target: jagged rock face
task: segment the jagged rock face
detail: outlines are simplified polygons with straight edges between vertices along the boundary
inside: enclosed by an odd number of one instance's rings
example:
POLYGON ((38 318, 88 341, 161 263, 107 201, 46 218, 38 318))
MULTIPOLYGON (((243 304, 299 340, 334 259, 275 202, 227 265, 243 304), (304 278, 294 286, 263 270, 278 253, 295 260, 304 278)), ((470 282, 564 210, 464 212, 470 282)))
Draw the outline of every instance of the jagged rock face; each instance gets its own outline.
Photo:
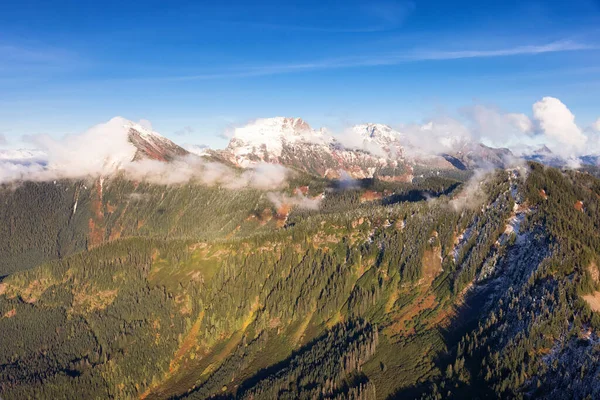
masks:
POLYGON ((457 169, 464 170, 478 168, 504 168, 510 160, 514 157, 511 151, 505 148, 492 148, 479 143, 467 143, 454 152, 443 154, 443 157, 457 169))
POLYGON ((539 148, 522 154, 522 158, 526 160, 539 162, 545 165, 559 168, 566 167, 591 166, 600 166, 600 155, 596 154, 590 154, 567 158, 555 153, 547 146, 544 145, 539 148))
POLYGON ((133 127, 129 129, 128 138, 131 143, 137 148, 133 161, 144 159, 149 159, 161 161, 171 161, 176 158, 185 156, 191 154, 186 150, 170 140, 155 133, 146 131, 133 127))
POLYGON ((512 153, 507 149, 494 149, 484 145, 450 137, 448 141, 448 152, 444 154, 430 154, 412 144, 405 135, 386 125, 373 123, 356 125, 339 138, 333 136, 325 129, 313 130, 303 119, 278 117, 257 120, 243 127, 236 129, 230 142, 225 150, 218 153, 220 157, 244 169, 260 162, 275 163, 324 177, 332 178, 349 177, 356 179, 375 177, 382 180, 393 181, 411 181, 414 166, 445 170, 464 170, 482 167, 504 167, 508 160, 512 159, 512 153))
POLYGON ((384 157, 388 159, 403 159, 405 150, 403 146, 409 145, 408 140, 399 132, 393 129, 389 125, 368 123, 354 126, 351 130, 360 138, 362 138, 362 148, 373 153, 384 157))
POLYGON ((371 178, 380 174, 385 175, 387 170, 399 172, 394 175, 403 181, 411 181, 411 169, 401 161, 376 157, 364 151, 354 150, 349 150, 342 148, 323 148, 317 145, 292 146, 284 144, 282 153, 276 162, 310 173, 329 178, 336 179, 348 177, 355 179, 371 178))
POLYGON ((219 155, 238 166, 245 168, 260 162, 276 163, 309 173, 329 178, 339 178, 350 177, 356 179, 371 178, 380 173, 385 176, 392 170, 396 180, 411 181, 411 170, 401 158, 402 150, 400 146, 393 143, 389 132, 391 128, 387 127, 388 136, 378 136, 377 127, 373 124, 355 128, 364 138, 364 144, 372 144, 384 152, 377 153, 360 148, 348 148, 340 143, 324 129, 314 130, 303 119, 278 117, 257 120, 247 126, 237 129, 227 148, 219 155), (390 157, 392 150, 397 156, 390 157), (381 145, 387 145, 387 150, 381 145))

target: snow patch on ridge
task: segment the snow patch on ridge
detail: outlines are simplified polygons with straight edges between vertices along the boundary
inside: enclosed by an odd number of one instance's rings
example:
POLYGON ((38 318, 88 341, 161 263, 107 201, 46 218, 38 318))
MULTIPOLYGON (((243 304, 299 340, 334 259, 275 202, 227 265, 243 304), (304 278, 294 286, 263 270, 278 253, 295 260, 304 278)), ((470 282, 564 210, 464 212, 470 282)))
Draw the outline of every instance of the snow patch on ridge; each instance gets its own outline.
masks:
POLYGON ((46 153, 40 150, 32 149, 0 149, 0 162, 30 163, 33 162, 45 162, 47 156, 46 153))
POLYGON ((276 118, 270 118, 258 119, 243 127, 236 128, 228 148, 236 156, 244 156, 254 153, 258 147, 265 150, 272 156, 280 157, 285 143, 293 144, 300 143, 306 143, 327 145, 331 142, 332 138, 325 134, 324 130, 314 131, 306 122, 299 118, 274 117, 276 118))

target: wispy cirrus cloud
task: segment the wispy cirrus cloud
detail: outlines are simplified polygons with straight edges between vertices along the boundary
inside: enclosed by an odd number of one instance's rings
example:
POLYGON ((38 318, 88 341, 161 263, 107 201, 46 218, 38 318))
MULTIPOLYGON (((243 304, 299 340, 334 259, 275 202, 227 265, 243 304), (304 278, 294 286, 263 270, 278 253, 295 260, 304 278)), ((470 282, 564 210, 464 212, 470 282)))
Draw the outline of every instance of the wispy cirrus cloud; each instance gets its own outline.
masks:
POLYGON ((12 63, 33 65, 48 64, 54 64, 72 60, 73 54, 63 49, 45 46, 31 46, 15 44, 0 43, 0 63, 12 63))
POLYGON ((59 73, 72 70, 81 65, 81 61, 76 54, 71 51, 41 44, 33 44, 9 43, 0 41, 0 85, 16 86, 25 83, 32 83, 51 74, 59 73))
POLYGON ((485 50, 444 51, 434 51, 418 52, 413 56, 415 60, 421 61, 430 60, 446 60, 472 58, 480 58, 499 57, 525 55, 534 55, 546 53, 586 50, 592 50, 600 48, 595 45, 585 44, 567 40, 562 40, 540 45, 531 45, 508 48, 485 50))
POLYGON ((341 33, 372 33, 393 30, 401 26, 416 8, 415 2, 408 0, 389 0, 385 1, 360 1, 355 5, 345 4, 332 8, 331 6, 321 9, 321 13, 313 11, 313 15, 307 19, 309 23, 293 23, 253 20, 249 21, 243 20, 230 20, 206 21, 223 26, 228 25, 253 29, 261 29, 291 32, 301 32, 330 33, 334 34, 341 33), (325 15, 321 23, 311 23, 310 20, 317 20, 325 15), (335 17, 343 16, 344 23, 340 23, 335 17), (353 20, 357 22, 353 24, 347 22, 353 20))
POLYGON ((335 69, 397 65, 406 63, 430 61, 437 61, 482 58, 509 57, 514 56, 532 56, 547 53, 599 50, 600 46, 567 40, 562 40, 538 45, 525 45, 492 49, 446 50, 434 50, 412 49, 401 51, 315 60, 301 63, 285 63, 259 66, 250 66, 231 69, 218 73, 208 73, 167 77, 160 80, 206 80, 263 76, 335 69))

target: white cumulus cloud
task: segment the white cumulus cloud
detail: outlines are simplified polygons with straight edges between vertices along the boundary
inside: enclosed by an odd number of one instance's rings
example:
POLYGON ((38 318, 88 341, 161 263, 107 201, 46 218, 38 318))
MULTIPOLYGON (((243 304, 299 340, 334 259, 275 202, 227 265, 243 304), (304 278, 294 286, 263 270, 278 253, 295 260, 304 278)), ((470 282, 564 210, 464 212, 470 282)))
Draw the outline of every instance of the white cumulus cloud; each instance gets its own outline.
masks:
POLYGON ((144 180, 159 184, 182 184, 192 181, 207 185, 218 185, 222 187, 234 189, 249 187, 267 190, 280 188, 285 185, 289 171, 281 165, 258 164, 244 171, 238 171, 221 163, 207 161, 195 155, 181 157, 169 163, 150 159, 133 161, 137 149, 129 140, 129 131, 133 125, 138 130, 142 129, 146 135, 156 134, 149 130, 151 123, 143 120, 136 124, 121 117, 116 117, 107 122, 97 125, 78 135, 68 135, 58 140, 45 134, 28 138, 39 150, 0 151, 0 183, 12 182, 21 180, 46 181, 69 178, 76 179, 95 178, 121 172, 131 179, 144 180))
POLYGON ((503 146, 519 138, 524 134, 529 135, 533 133, 533 124, 531 120, 527 115, 520 113, 505 113, 497 108, 483 105, 476 105, 462 108, 462 113, 465 117, 472 133, 471 135, 478 140, 486 140, 496 146, 503 146))
POLYGON ((575 122, 575 117, 565 104, 558 99, 553 97, 545 97, 533 105, 533 115, 539 126, 539 128, 545 137, 551 142, 549 144, 553 150, 559 154, 566 156, 578 155, 582 153, 585 149, 587 138, 581 129, 575 122))
POLYGON ((120 117, 116 117, 105 123, 96 125, 80 135, 68 135, 58 140, 46 135, 39 135, 31 138, 35 145, 47 154, 47 169, 49 173, 54 172, 57 178, 76 178, 84 176, 111 173, 117 165, 129 162, 135 156, 136 148, 128 141, 128 129, 126 125, 128 121, 120 117))

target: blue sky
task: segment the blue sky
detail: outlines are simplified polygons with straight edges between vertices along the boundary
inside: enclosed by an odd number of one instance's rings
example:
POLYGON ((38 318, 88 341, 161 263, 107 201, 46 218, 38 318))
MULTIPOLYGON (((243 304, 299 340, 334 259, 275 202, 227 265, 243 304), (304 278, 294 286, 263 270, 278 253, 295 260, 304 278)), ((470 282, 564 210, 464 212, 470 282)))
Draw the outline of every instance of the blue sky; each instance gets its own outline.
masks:
POLYGON ((134 120, 149 119, 155 129, 179 142, 204 143, 220 147, 227 142, 217 136, 229 127, 258 117, 299 116, 315 126, 341 127, 358 122, 415 123, 437 114, 456 115, 461 107, 477 104, 490 105, 509 112, 531 113, 531 105, 546 95, 561 99, 576 116, 579 125, 587 126, 600 117, 600 4, 599 0, 545 1, 414 1, 194 2, 61 1, 3 0, 0 15, 0 131, 9 146, 21 145, 22 135, 50 134, 57 137, 78 132, 117 115, 134 120))

